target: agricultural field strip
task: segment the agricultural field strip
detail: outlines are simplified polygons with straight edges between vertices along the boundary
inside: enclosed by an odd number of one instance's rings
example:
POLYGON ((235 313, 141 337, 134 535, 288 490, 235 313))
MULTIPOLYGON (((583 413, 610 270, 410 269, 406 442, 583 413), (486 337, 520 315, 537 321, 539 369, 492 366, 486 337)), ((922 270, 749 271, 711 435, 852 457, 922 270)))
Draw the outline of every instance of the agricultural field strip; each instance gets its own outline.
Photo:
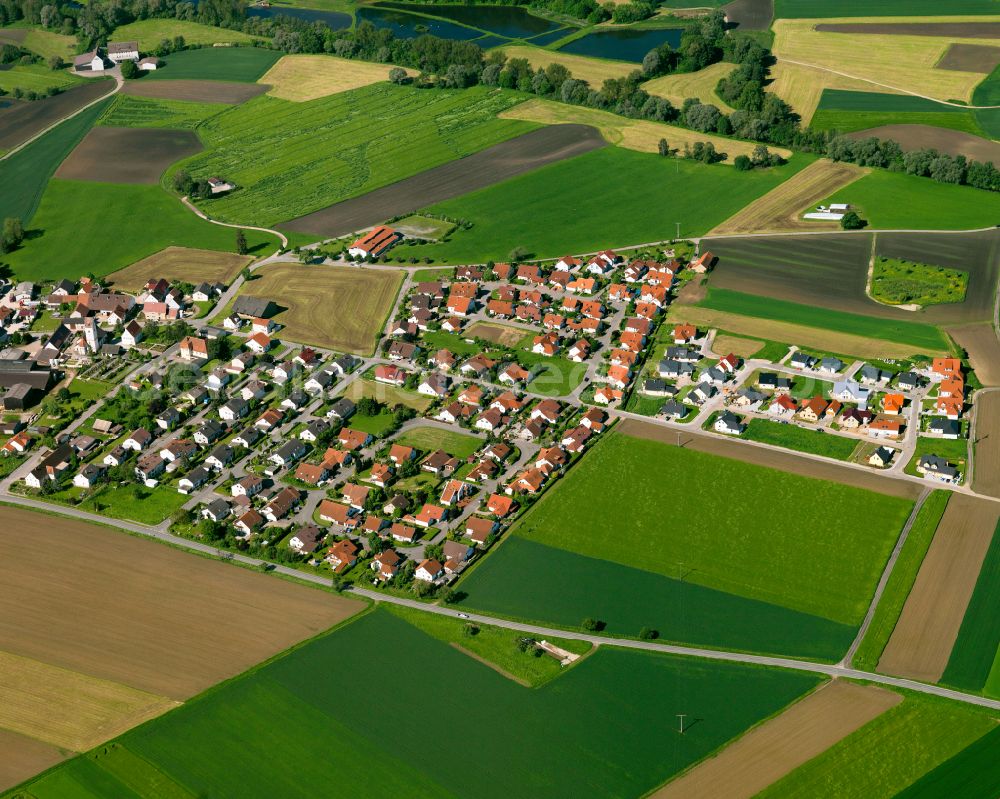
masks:
POLYGON ((771 82, 766 89, 789 104, 800 115, 803 125, 809 125, 821 102, 825 89, 855 90, 870 93, 902 93, 887 87, 876 87, 869 82, 840 75, 819 67, 811 67, 778 59, 771 69, 771 82))
MULTIPOLYGON (((838 665, 831 665, 795 659, 657 643, 648 641, 597 635, 524 623, 477 613, 469 613, 470 621, 512 629, 541 636, 560 637, 607 645, 716 660, 785 668, 836 677, 866 681, 937 696, 1000 711, 1000 701, 910 679, 862 671, 838 665)), ((193 551, 216 558, 218 548, 167 533, 161 529, 124 521, 115 521, 116 526, 133 533, 166 542, 176 547, 193 551)), ((456 612, 452 609, 354 587, 350 592, 371 601, 398 604, 427 612, 451 616, 456 612)), ((51 514, 53 510, 51 505, 0 490, 4 503, 51 514)), ((269 563, 273 571, 286 577, 329 587, 331 580, 283 566, 269 563)), ((232 559, 245 565, 259 568, 265 561, 236 553, 232 559)), ((107 521, 99 515, 75 511, 73 517, 102 524, 107 521)))
MULTIPOLYGON (((374 83, 387 80, 390 70, 398 68, 391 64, 375 64, 354 59, 344 59, 329 55, 287 55, 278 60, 257 82, 269 86, 268 95, 295 102, 305 102, 336 93, 362 87, 374 83)), ((405 70, 410 77, 415 74, 414 70, 405 70)))

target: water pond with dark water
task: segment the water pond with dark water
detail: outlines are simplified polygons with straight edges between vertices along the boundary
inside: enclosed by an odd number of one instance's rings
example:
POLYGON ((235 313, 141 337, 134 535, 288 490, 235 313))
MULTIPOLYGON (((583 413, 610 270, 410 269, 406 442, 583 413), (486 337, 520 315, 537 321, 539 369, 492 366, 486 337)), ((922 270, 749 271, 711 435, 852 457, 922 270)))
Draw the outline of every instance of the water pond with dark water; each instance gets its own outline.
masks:
POLYGON ((674 28, 648 29, 630 29, 603 30, 589 34, 566 44, 560 48, 560 52, 640 63, 649 51, 666 43, 676 48, 679 44, 684 29, 674 28))

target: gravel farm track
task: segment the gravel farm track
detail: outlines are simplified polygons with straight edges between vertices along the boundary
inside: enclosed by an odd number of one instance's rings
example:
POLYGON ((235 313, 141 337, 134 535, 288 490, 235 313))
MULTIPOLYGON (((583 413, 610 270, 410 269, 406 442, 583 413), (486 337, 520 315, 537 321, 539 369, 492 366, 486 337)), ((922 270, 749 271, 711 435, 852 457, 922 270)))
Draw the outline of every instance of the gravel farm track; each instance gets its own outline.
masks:
POLYGON ((115 83, 103 80, 94 80, 43 100, 30 101, 14 101, 12 106, 6 109, 0 110, 0 151, 11 150, 60 121, 73 115, 83 107, 112 92, 115 83))
POLYGON ((194 131, 136 128, 96 127, 91 129, 80 143, 60 165, 54 175, 59 179, 131 184, 156 185, 166 168, 177 161, 200 152, 204 147, 194 131))
POLYGON ((570 124, 545 127, 503 142, 469 156, 452 161, 389 185, 280 224, 279 229, 336 238, 380 223, 386 219, 406 214, 448 199, 472 192, 550 164, 606 146, 606 142, 598 131, 591 126, 570 124))
POLYGON ((176 100, 237 105, 262 94, 271 87, 265 84, 189 79, 173 79, 150 81, 127 81, 121 91, 122 94, 157 99, 176 100))

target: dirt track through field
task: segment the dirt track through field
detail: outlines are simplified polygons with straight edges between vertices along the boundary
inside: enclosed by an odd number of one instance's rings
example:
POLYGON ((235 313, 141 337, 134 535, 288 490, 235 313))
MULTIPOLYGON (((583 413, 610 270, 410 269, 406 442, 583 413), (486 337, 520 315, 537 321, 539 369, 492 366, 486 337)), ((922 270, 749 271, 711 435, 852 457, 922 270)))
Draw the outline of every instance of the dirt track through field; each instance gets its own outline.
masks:
POLYGON ((267 91, 271 87, 266 84, 188 79, 171 80, 127 81, 121 90, 122 94, 158 99, 177 100, 211 103, 219 103, 235 105, 242 103, 267 91))
POLYGON ((113 81, 95 80, 43 100, 16 102, 10 107, 0 111, 0 150, 10 150, 91 102, 111 92, 114 87, 113 81))
POLYGON ((728 799, 749 799, 902 701, 902 695, 879 687, 850 683, 838 679, 826 684, 779 715, 761 724, 711 758, 703 762, 651 795, 652 799, 683 799, 693 797, 724 797, 728 799))
POLYGON ((0 729, 0 791, 10 788, 69 757, 55 747, 13 732, 0 729))
POLYGON ((978 396, 975 409, 976 419, 976 438, 973 485, 976 492, 1000 498, 1000 391, 991 391, 978 396))
POLYGON ((821 23, 816 25, 815 30, 823 32, 865 34, 878 35, 905 35, 958 38, 979 38, 1000 39, 1000 22, 972 21, 968 22, 934 22, 848 23, 821 23))
POLYGON ((87 135, 62 163, 55 173, 55 177, 63 179, 116 183, 154 185, 169 165, 183 158, 199 152, 204 148, 194 131, 140 128, 95 127, 87 135))
POLYGON ((176 699, 185 699, 329 627, 364 608, 363 604, 94 525, 16 508, 0 507, 0 650, 176 699))
POLYGON ((1000 504, 955 493, 951 498, 896 625, 878 664, 878 672, 930 682, 938 682, 945 670, 1000 515, 1000 504))
POLYGON ((937 64, 935 68, 960 71, 977 72, 988 74, 1000 63, 1000 47, 989 45, 980 45, 964 43, 954 43, 937 64))
POLYGON ((892 496, 916 500, 922 489, 921 485, 908 481, 897 480, 874 473, 798 456, 786 451, 748 445, 709 434, 701 434, 626 418, 620 422, 616 429, 622 434, 676 445, 679 437, 682 446, 689 449, 729 458, 802 476, 831 481, 892 496))
POLYGON ((904 151, 932 148, 953 155, 963 155, 970 159, 982 162, 1000 162, 1000 143, 967 132, 920 124, 890 124, 852 132, 846 135, 851 139, 861 139, 873 136, 880 139, 896 141, 904 151))
POLYGON ((280 224, 278 228, 329 237, 337 237, 375 225, 391 217, 404 215, 436 203, 489 186, 549 164, 579 155, 607 145, 596 128, 584 125, 554 125, 539 129, 488 148, 472 155, 439 166, 393 184, 280 224))

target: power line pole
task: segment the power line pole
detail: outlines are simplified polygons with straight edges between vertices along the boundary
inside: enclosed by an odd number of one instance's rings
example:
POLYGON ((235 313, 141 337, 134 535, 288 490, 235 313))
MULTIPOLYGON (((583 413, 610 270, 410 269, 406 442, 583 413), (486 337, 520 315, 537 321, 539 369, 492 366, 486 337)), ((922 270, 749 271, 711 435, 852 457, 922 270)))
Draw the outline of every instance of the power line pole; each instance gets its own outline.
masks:
POLYGON ((680 240, 680 222, 676 222, 676 240, 680 240))
POLYGON ((679 732, 683 735, 685 731, 684 722, 687 714, 676 714, 679 720, 679 732))

